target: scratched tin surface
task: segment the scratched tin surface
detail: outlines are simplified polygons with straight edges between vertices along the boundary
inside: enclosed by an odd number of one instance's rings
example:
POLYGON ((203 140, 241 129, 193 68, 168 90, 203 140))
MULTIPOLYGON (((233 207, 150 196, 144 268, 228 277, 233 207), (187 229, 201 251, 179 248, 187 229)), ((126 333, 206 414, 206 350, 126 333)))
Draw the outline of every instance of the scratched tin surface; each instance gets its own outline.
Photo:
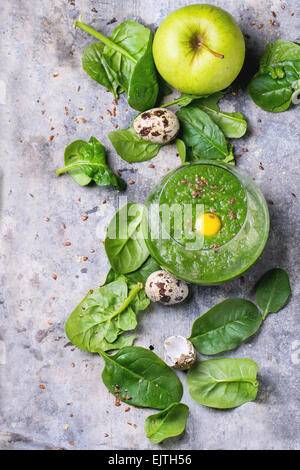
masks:
MULTIPOLYGON (((154 30, 169 12, 188 3, 182 0, 72 1, 55 0, 11 2, 6 0, 2 2, 0 26, 2 63, 0 74, 1 141, 0 178, 1 189, 0 358, 0 449, 42 449, 46 448, 95 449, 299 449, 299 370, 300 364, 299 285, 296 277, 299 258, 299 108, 280 114, 267 113, 256 107, 244 90, 224 100, 224 109, 244 113, 250 125, 246 136, 236 142, 237 165, 255 179, 270 203, 271 227, 270 238, 261 259, 241 278, 217 287, 193 287, 191 296, 186 304, 168 308, 153 304, 139 316, 136 345, 154 346, 154 352, 163 357, 163 339, 174 334, 188 335, 195 318, 223 299, 238 296, 253 300, 253 285, 264 271, 277 265, 289 270, 294 296, 278 315, 270 315, 259 332, 236 350, 222 355, 229 357, 250 357, 258 363, 260 388, 256 401, 226 412, 205 408, 193 401, 187 393, 185 372, 178 373, 185 387, 183 402, 191 407, 185 433, 156 447, 146 438, 143 427, 150 410, 114 406, 114 400, 101 381, 102 359, 79 350, 70 344, 64 334, 65 319, 88 290, 103 281, 109 266, 102 244, 104 229, 118 205, 118 193, 111 189, 94 186, 80 187, 67 175, 56 177, 54 170, 62 165, 64 148, 71 141, 96 136, 107 148, 110 165, 115 171, 120 170, 127 181, 134 180, 135 184, 128 186, 125 194, 129 201, 144 202, 153 184, 170 169, 180 165, 174 147, 164 148, 152 162, 156 168, 148 168, 148 163, 128 165, 116 155, 106 136, 115 124, 124 129, 135 114, 128 106, 125 95, 120 96, 115 117, 106 112, 113 109, 113 97, 88 77, 81 69, 81 51, 92 40, 87 34, 71 29, 80 12, 85 21, 108 35, 116 25, 129 18, 142 22, 154 30)), ((247 62, 249 71, 268 42, 280 37, 294 41, 300 32, 300 4, 295 0, 262 2, 258 0, 209 1, 224 7, 235 16, 247 38, 247 62), (270 25, 271 11, 276 11, 275 26, 270 25), (259 30, 256 23, 264 24, 259 30)))

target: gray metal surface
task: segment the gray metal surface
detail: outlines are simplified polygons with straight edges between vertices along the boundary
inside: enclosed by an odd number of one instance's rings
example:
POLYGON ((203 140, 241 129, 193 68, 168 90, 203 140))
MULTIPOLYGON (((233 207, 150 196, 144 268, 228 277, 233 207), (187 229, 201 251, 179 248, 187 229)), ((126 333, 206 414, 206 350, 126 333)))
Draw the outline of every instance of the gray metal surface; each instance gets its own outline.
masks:
MULTIPOLYGON (((267 113, 255 106, 245 91, 224 100, 224 108, 244 112, 250 125, 247 135, 236 143, 236 153, 242 155, 236 165, 253 176, 270 204, 271 226, 270 238, 262 257, 245 275, 244 281, 238 279, 218 287, 193 287, 191 299, 184 305, 168 309, 155 304, 140 315, 136 343, 148 348, 151 343, 158 355, 163 356, 163 339, 172 334, 188 335, 194 319, 221 300, 233 296, 253 299, 253 286, 261 274, 271 267, 280 266, 288 270, 294 293, 287 306, 277 315, 270 315, 258 334, 224 357, 250 357, 259 364, 259 393, 256 401, 230 411, 208 409, 194 402, 187 393, 185 372, 179 373, 185 389, 183 401, 191 407, 186 432, 158 446, 153 445, 144 434, 144 420, 152 411, 132 407, 125 413, 126 406, 114 407, 114 399, 101 382, 102 359, 74 348, 65 337, 64 324, 67 317, 89 288, 95 287, 103 280, 108 267, 103 245, 103 228, 117 206, 117 191, 95 186, 80 187, 67 175, 56 177, 55 169, 62 166, 64 148, 71 141, 95 136, 107 147, 112 168, 121 169, 124 179, 136 181, 125 190, 129 201, 144 201, 151 187, 166 171, 180 165, 174 147, 164 148, 153 161, 155 168, 149 168, 147 163, 128 165, 115 154, 106 136, 115 124, 124 129, 135 112, 129 109, 124 95, 120 97, 115 118, 106 109, 113 110, 113 97, 88 77, 81 69, 81 54, 84 46, 93 40, 86 34, 72 29, 73 22, 81 12, 85 21, 108 35, 118 23, 130 18, 143 22, 154 30, 169 12, 188 3, 182 0, 133 0, 95 1, 31 0, 16 1, 2 0, 0 25, 2 66, 0 71, 1 147, 1 204, 0 385, 0 449, 32 449, 55 448, 80 449, 299 449, 299 370, 300 364, 299 285, 296 278, 299 256, 299 107, 280 114, 267 113), (107 24, 115 16, 117 23, 107 24)), ((246 34, 248 67, 262 52, 267 42, 279 37, 295 40, 300 32, 300 5, 298 1, 210 0, 212 4, 222 6, 233 14, 246 34)))

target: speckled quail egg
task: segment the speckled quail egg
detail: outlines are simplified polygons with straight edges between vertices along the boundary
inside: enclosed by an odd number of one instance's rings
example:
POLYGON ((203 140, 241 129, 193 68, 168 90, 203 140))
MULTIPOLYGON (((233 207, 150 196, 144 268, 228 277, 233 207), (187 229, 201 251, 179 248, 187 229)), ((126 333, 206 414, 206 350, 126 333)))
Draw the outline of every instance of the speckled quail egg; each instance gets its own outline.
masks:
POLYGON ((176 278, 165 270, 158 270, 160 271, 153 272, 148 278, 145 285, 146 294, 151 301, 155 302, 159 302, 165 305, 173 305, 181 302, 187 298, 189 290, 188 286, 185 282, 176 278))
POLYGON ((191 342, 187 339, 182 336, 171 336, 165 340, 164 344, 165 350, 165 360, 166 364, 172 367, 177 369, 186 370, 190 368, 194 363, 196 359, 196 353, 194 348, 191 342))
POLYGON ((177 116, 172 111, 162 108, 153 108, 137 116, 133 123, 133 127, 136 134, 141 138, 152 143, 161 144, 167 144, 175 138, 180 128, 179 122, 177 116))

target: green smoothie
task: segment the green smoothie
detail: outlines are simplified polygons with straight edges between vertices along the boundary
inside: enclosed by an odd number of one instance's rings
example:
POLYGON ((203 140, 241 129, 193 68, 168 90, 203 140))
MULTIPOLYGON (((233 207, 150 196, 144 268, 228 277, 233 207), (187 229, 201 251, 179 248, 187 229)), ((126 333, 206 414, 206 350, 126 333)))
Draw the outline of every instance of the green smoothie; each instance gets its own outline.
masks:
POLYGON ((163 267, 176 276, 191 282, 202 284, 217 284, 239 276, 254 263, 261 253, 268 238, 269 226, 269 217, 267 205, 261 192, 249 177, 228 165, 204 161, 203 163, 187 164, 168 174, 152 191, 146 203, 148 210, 148 225, 145 229, 148 247, 151 254, 163 267))

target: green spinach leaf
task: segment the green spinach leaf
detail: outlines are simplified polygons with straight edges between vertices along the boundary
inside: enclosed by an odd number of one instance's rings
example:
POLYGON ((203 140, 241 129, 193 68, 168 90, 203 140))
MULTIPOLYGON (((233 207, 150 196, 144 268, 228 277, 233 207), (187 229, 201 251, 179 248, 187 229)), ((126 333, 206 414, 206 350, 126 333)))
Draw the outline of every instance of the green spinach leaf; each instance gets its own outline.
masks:
POLYGON ((128 280, 125 276, 119 276, 116 280, 106 285, 94 290, 89 291, 82 301, 78 305, 71 314, 68 319, 65 327, 66 335, 73 344, 79 348, 89 352, 97 352, 100 350, 108 350, 117 349, 126 345, 131 344, 134 340, 134 336, 119 338, 120 333, 134 329, 137 323, 136 315, 140 310, 144 310, 148 306, 150 302, 146 295, 141 283, 134 284, 128 280))
POLYGON ((79 21, 75 21, 74 28, 79 27, 101 41, 101 43, 87 46, 83 53, 82 62, 83 68, 90 77, 111 91, 115 97, 124 90, 128 96, 128 102, 131 107, 140 111, 144 111, 155 106, 158 94, 159 88, 156 72, 152 55, 152 35, 150 30, 137 22, 129 20, 124 22, 117 26, 109 38, 106 37, 89 26, 79 21))
POLYGON ((257 374, 258 366, 252 359, 235 359, 227 358, 225 359, 216 359, 199 362, 194 365, 188 372, 187 377, 187 382, 190 395, 196 401, 205 406, 223 409, 233 408, 255 399, 257 394, 258 388, 257 374))
POLYGON ((300 91, 300 44, 279 39, 268 45, 265 52, 261 58, 259 70, 251 81, 248 87, 248 91, 254 102, 264 110, 274 112, 281 112, 288 109, 295 94, 300 91))
POLYGON ((166 96, 167 96, 172 93, 172 90, 162 77, 158 74, 157 73, 158 77, 159 91, 157 99, 157 103, 156 105, 157 107, 161 107, 163 98, 166 96))
POLYGON ((160 144, 155 144, 144 140, 137 136, 134 131, 132 127, 128 129, 114 131, 109 133, 108 136, 111 142, 119 156, 124 160, 129 163, 146 161, 156 156, 161 146, 160 144))
POLYGON ((124 91, 119 82, 117 75, 113 69, 111 69, 105 59, 103 52, 104 44, 100 43, 93 43, 85 47, 82 56, 82 67, 85 72, 94 80, 98 83, 102 85, 113 94, 115 98, 118 98, 119 94, 124 91))
POLYGON ((187 151, 185 143, 182 139, 177 138, 175 142, 176 144, 177 150, 180 157, 182 163, 185 163, 187 159, 187 151))
POLYGON ((190 105, 181 109, 176 113, 180 122, 182 129, 182 138, 186 145, 192 148, 194 159, 203 159, 203 158, 222 161, 228 163, 234 162, 234 158, 231 146, 227 144, 225 136, 219 127, 208 114, 194 105, 190 105))
POLYGON ((252 302, 238 298, 234 298, 224 300, 209 310, 195 321, 193 325, 190 340, 201 354, 210 355, 233 349, 240 343, 256 332, 259 328, 261 324, 262 318, 257 308, 252 302))
MULTIPOLYGON (((145 285, 147 278, 154 272, 161 269, 160 265, 159 265, 155 259, 149 256, 143 265, 137 270, 131 273, 126 274, 126 277, 135 283, 140 282, 145 285)), ((105 284, 111 282, 117 278, 119 274, 115 272, 111 267, 105 280, 105 284)))
POLYGON ((105 367, 102 374, 103 382, 112 394, 118 385, 118 395, 121 400, 129 404, 137 406, 159 409, 163 409, 175 402, 180 402, 183 392, 182 385, 174 371, 169 367, 157 356, 152 351, 139 347, 124 347, 113 356, 109 356, 100 350, 99 352, 105 361, 105 367))
POLYGON ((153 443, 157 444, 166 439, 172 437, 180 435, 184 431, 189 412, 189 409, 187 405, 180 403, 174 403, 164 410, 152 415, 148 416, 145 421, 145 429, 147 436, 153 443))
POLYGON ((143 235, 142 226, 142 222, 145 215, 145 209, 142 205, 134 203, 129 203, 122 208, 116 213, 110 222, 107 230, 105 242, 105 250, 113 270, 122 274, 130 273, 139 269, 149 256, 149 252, 143 235))
POLYGON ((279 268, 275 268, 266 272, 258 282, 256 288, 256 301, 259 306, 263 311, 263 320, 267 317, 268 313, 276 313, 283 308, 289 297, 291 293, 291 289, 290 284, 289 277, 285 270, 279 268))
POLYGON ((65 167, 56 170, 56 174, 59 175, 67 171, 79 185, 84 186, 88 184, 93 180, 98 186, 114 186, 120 190, 124 190, 126 186, 125 181, 111 171, 106 162, 106 155, 104 146, 94 137, 91 137, 89 141, 77 140, 68 145, 65 150, 64 155, 65 167))
POLYGON ((168 103, 163 104, 161 107, 168 107, 176 104, 181 107, 183 107, 187 106, 193 102, 195 100, 208 97, 210 95, 190 94, 182 93, 179 97, 172 101, 168 103))
POLYGON ((224 96, 225 93, 219 92, 212 95, 207 98, 195 101, 194 105, 198 107, 207 113, 219 127, 224 134, 228 138, 238 138, 242 137, 245 133, 247 129, 247 123, 243 115, 243 114, 234 112, 230 113, 221 111, 218 105, 219 100, 224 96))

